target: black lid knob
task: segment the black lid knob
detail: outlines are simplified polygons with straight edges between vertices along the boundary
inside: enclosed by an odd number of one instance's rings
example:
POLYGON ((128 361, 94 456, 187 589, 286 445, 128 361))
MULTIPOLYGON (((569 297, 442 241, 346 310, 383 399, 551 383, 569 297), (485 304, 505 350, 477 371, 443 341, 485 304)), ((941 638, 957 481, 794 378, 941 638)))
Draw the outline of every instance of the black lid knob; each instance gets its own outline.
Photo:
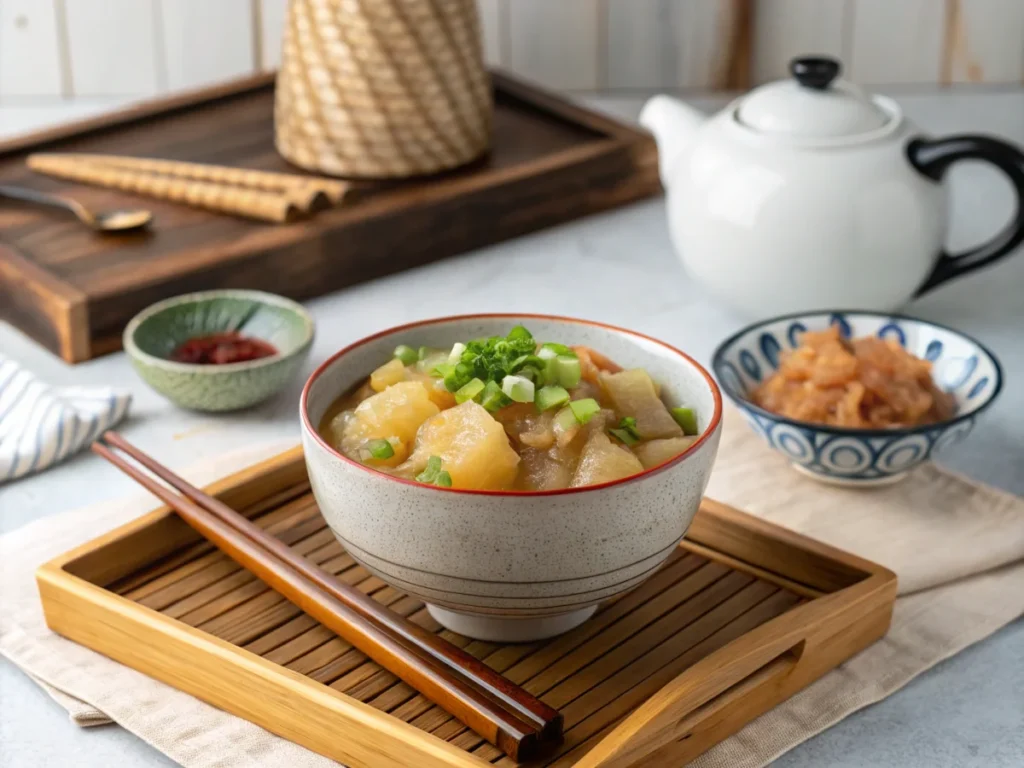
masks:
POLYGON ((817 90, 823 90, 829 87, 832 81, 840 74, 841 68, 840 62, 834 58, 822 56, 807 56, 793 59, 790 63, 790 71, 794 78, 799 82, 801 86, 817 90))

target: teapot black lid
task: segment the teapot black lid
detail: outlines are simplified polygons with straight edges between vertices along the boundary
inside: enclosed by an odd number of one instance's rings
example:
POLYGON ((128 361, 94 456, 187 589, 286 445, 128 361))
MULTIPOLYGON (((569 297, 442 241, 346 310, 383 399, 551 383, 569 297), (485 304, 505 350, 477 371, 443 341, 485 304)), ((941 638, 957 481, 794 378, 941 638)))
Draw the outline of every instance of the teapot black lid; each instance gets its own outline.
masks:
POLYGON ((831 84, 841 73, 841 63, 835 58, 824 56, 802 56, 790 60, 789 71, 801 86, 816 90, 823 90, 828 88, 831 84))
POLYGON ((789 62, 792 77, 762 85, 740 99, 735 114, 738 122, 761 134, 779 137, 791 142, 826 142, 831 144, 859 139, 881 129, 890 123, 892 116, 870 94, 840 77, 842 66, 835 57, 811 54, 796 57, 789 62))

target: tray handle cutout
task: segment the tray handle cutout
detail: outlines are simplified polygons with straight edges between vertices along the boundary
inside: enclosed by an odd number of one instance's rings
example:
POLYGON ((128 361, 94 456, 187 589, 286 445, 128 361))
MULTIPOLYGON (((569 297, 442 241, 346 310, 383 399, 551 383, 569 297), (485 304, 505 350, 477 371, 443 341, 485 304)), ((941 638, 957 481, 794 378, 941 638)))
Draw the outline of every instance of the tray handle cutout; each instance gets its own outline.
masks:
MULTIPOLYGON (((796 668, 805 650, 806 642, 802 639, 796 644, 761 661, 755 657, 739 661, 745 667, 752 663, 753 669, 721 669, 706 675, 707 670, 691 668, 690 672, 698 672, 693 681, 692 693, 675 702, 675 706, 666 707, 654 697, 645 705, 655 710, 648 718, 642 714, 643 707, 630 717, 640 719, 637 729, 617 743, 603 744, 582 758, 575 768, 629 768, 633 766, 679 764, 684 752, 689 755, 688 742, 705 740, 698 737, 716 728, 735 706, 744 706, 744 702, 773 700, 768 693, 773 687, 784 685, 787 678, 796 668), (679 712, 681 708, 684 713, 674 719, 664 718, 672 711, 679 712)), ((708 747, 704 746, 694 752, 694 756, 708 747)))
POLYGON ((780 682, 792 672, 802 656, 805 646, 805 641, 801 641, 793 647, 785 651, 755 670, 739 681, 726 687, 677 722, 674 728, 680 735, 675 738, 676 743, 688 740, 717 713, 754 692, 780 682))

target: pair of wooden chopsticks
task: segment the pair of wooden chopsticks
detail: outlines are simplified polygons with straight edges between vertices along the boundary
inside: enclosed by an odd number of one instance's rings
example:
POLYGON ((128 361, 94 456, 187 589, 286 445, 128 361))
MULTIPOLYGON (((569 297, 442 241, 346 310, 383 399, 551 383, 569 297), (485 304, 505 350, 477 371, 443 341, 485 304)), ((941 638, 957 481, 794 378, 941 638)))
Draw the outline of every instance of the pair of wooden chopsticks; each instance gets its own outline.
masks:
POLYGON ((515 760, 529 760, 544 754, 562 739, 562 715, 456 646, 396 614, 353 587, 340 582, 223 503, 197 489, 114 432, 107 432, 91 449, 122 470, 176 511, 188 524, 241 565, 328 628, 441 707, 515 760), (170 489, 114 451, 115 447, 168 485, 170 489))
POLYGON ((78 153, 60 154, 31 154, 25 162, 32 170, 56 177, 144 195, 214 211, 279 223, 287 223, 339 203, 350 190, 347 182, 327 178, 161 159, 78 153))

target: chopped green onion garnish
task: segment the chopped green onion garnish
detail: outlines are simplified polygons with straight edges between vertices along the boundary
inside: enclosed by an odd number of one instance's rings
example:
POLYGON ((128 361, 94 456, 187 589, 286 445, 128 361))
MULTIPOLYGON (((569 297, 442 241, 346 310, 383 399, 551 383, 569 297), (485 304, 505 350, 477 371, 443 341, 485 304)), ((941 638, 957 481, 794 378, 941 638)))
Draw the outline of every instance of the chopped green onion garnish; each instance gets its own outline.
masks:
POLYGON ((611 434, 627 446, 632 446, 639 442, 639 439, 632 434, 629 430, 621 428, 608 429, 610 434, 611 434))
POLYGON ((548 342, 541 347, 537 354, 542 357, 555 356, 567 356, 576 357, 576 353, 569 347, 560 343, 548 342))
POLYGON ((461 357, 466 348, 466 345, 462 343, 457 343, 453 345, 448 357, 448 363, 455 366, 461 359, 461 357))
POLYGON ((417 355, 419 360, 424 360, 436 352, 436 350, 425 346, 418 347, 417 355))
POLYGON ((588 423, 593 416, 601 410, 600 406, 594 398, 587 398, 570 402, 569 405, 578 422, 582 424, 588 423))
POLYGON ((564 432, 569 432, 579 427, 579 423, 573 411, 570 407, 564 407, 554 417, 555 424, 564 432))
POLYGON ((545 359, 545 366, 541 376, 541 378, 545 384, 559 384, 558 379, 556 365, 557 356, 545 359))
MULTIPOLYGON (((440 457, 436 456, 429 457, 425 468, 420 474, 416 476, 416 480, 421 483, 430 484, 436 483, 442 473, 440 457)), ((450 475, 448 481, 450 487, 450 475)), ((449 473, 444 472, 445 476, 449 473)))
POLYGON ((471 381, 473 377, 472 371, 469 366, 461 362, 453 366, 449 364, 444 365, 443 378, 445 388, 450 392, 456 392, 471 381))
POLYGON ((544 360, 551 360, 558 356, 559 353, 549 344, 545 344, 536 352, 537 356, 544 360))
POLYGON ((430 373, 431 376, 442 378, 446 377, 455 370, 456 366, 445 362, 441 362, 434 366, 430 373))
POLYGON ((671 415, 683 430, 684 434, 688 436, 694 436, 699 434, 699 430, 698 426, 696 413, 694 409, 687 407, 675 407, 670 409, 671 415))
POLYGON ((426 348, 420 348, 419 354, 423 354, 424 350, 426 351, 426 357, 420 357, 416 367, 421 371, 433 375, 438 375, 433 373, 435 366, 447 363, 447 352, 426 348))
POLYGON ((508 375, 503 378, 501 388, 502 392, 512 400, 516 402, 530 403, 534 401, 535 393, 535 387, 533 381, 523 376, 515 375, 508 375))
POLYGON ((393 357, 401 361, 403 365, 410 365, 418 361, 419 357, 417 351, 411 347, 406 345, 400 345, 395 348, 393 357))
POLYGON ((458 404, 464 403, 469 400, 473 400, 485 390, 485 383, 478 378, 474 378, 455 392, 455 399, 458 404))
POLYGON ((450 474, 446 471, 441 469, 441 459, 437 456, 431 456, 428 460, 425 469, 420 474, 416 476, 416 480, 422 483, 435 485, 443 487, 452 487, 452 480, 450 474))
POLYGON ((579 359, 573 356, 560 355, 554 359, 553 367, 555 376, 559 385, 568 389, 573 389, 579 385, 581 378, 581 365, 579 359))
POLYGON ((537 391, 535 400, 535 404, 538 410, 542 412, 557 407, 564 405, 568 402, 570 397, 568 391, 564 388, 560 386, 544 386, 537 391))
POLYGON ((395 452, 391 442, 385 439, 373 439, 366 443, 366 447, 373 459, 379 459, 383 460, 392 458, 395 452))
POLYGON ((513 327, 506 337, 508 341, 515 342, 520 342, 533 339, 532 335, 524 326, 519 325, 514 327, 513 327))
POLYGON ((510 404, 511 400, 502 391, 500 385, 493 381, 488 381, 480 398, 480 402, 483 407, 490 412, 494 412, 510 404))
POLYGON ((525 367, 531 367, 541 371, 545 367, 546 361, 537 355, 528 354, 520 356, 513 361, 510 367, 510 372, 516 373, 525 367))
POLYGON ((624 430, 638 440, 643 439, 637 429, 637 423, 635 417, 624 417, 619 424, 619 428, 624 430))

